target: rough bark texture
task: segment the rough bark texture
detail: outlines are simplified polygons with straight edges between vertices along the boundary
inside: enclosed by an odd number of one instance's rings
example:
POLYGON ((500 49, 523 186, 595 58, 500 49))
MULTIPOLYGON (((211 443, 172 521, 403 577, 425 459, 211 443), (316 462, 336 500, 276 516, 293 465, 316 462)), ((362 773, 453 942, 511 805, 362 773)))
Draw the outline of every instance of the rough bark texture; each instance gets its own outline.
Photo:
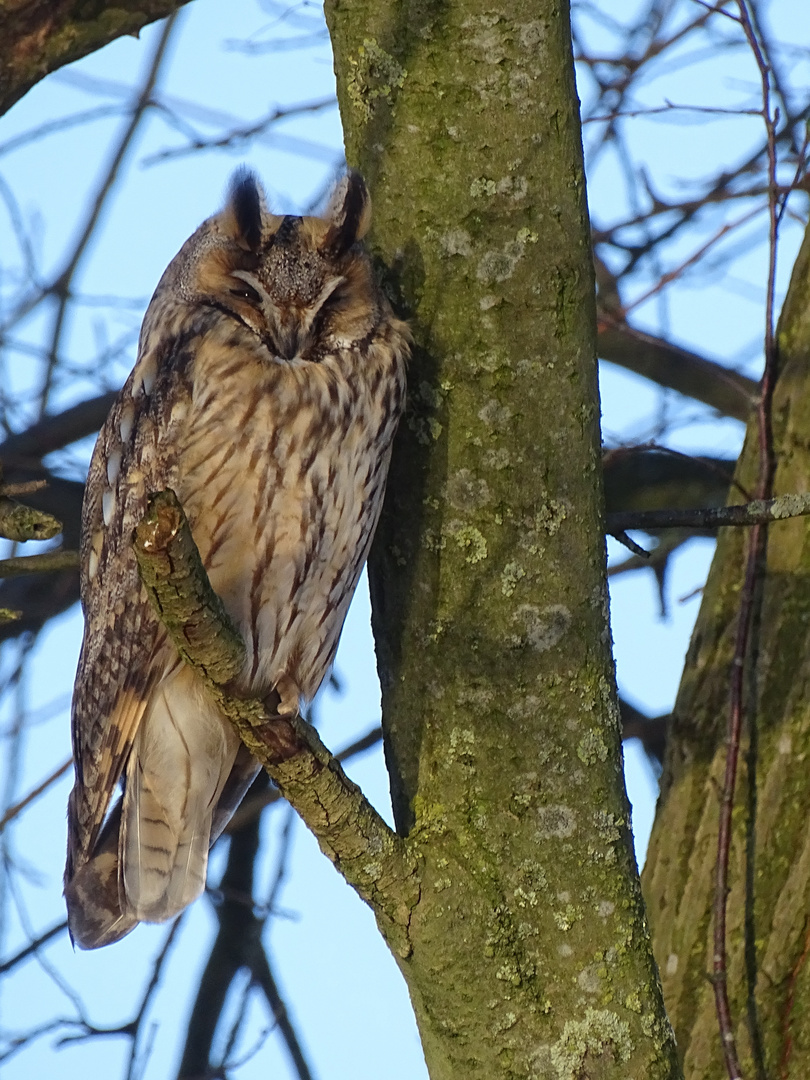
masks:
POLYGON ((411 954, 400 962, 412 996, 432 1080, 488 1078, 674 1077, 678 1069, 649 947, 631 846, 609 646, 601 523, 593 287, 567 5, 548 0, 369 3, 334 0, 327 5, 349 161, 364 173, 375 197, 375 240, 394 297, 410 316, 418 345, 410 372, 409 407, 396 448, 386 509, 370 567, 374 620, 383 692, 386 748, 397 824, 423 862, 422 889, 409 926, 411 954))
POLYGON ((100 48, 122 35, 137 35, 143 26, 166 16, 182 6, 184 0, 118 0, 116 4, 82 0, 0 0, 0 116, 4 113, 45 75, 100 48))
MULTIPOLYGON (((757 665, 749 684, 749 727, 737 792, 728 905, 729 989, 745 1077, 802 1077, 810 1075, 810 986, 808 913, 810 909, 810 786, 806 769, 810 721, 810 527, 805 518, 771 525, 759 623, 749 664, 757 665)), ((743 530, 722 533, 689 652, 677 702, 661 797, 643 882, 666 999, 687 1078, 724 1076, 711 987, 706 974, 711 968, 711 909, 718 820, 718 796, 724 764, 729 675, 740 586, 743 578, 743 530)), ((810 233, 796 265, 778 331, 779 375, 773 411, 777 464, 775 494, 810 491, 810 233)), ((756 433, 752 426, 737 474, 742 483, 753 486, 756 466, 756 433)))

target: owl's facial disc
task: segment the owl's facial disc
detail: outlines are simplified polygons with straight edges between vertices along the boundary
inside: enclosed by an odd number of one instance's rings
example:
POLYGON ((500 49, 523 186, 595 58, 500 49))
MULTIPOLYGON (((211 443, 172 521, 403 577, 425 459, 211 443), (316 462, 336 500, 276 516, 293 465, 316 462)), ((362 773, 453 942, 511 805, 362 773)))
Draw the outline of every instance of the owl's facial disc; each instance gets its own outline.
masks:
POLYGON ((258 277, 248 271, 236 270, 229 276, 238 281, 230 291, 236 302, 240 319, 252 328, 276 356, 286 360, 306 358, 307 349, 314 341, 314 328, 325 306, 345 279, 340 274, 327 279, 316 296, 305 303, 296 296, 274 297, 265 289, 258 277))

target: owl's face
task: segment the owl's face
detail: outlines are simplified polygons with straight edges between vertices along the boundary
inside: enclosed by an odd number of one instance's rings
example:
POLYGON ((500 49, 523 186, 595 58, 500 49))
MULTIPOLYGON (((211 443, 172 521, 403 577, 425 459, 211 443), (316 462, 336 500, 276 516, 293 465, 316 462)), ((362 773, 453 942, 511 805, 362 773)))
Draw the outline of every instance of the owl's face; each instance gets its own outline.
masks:
MULTIPOLYGON (((372 332, 381 314, 368 258, 358 246, 370 223, 370 199, 362 178, 351 172, 340 183, 323 218, 272 215, 266 208, 263 195, 252 174, 238 173, 231 187, 228 201, 221 213, 205 222, 186 243, 165 273, 152 304, 168 292, 197 308, 213 309, 254 333, 275 359, 317 361, 324 351, 363 339, 372 332)), ((145 325, 162 316, 162 311, 149 312, 145 325)))

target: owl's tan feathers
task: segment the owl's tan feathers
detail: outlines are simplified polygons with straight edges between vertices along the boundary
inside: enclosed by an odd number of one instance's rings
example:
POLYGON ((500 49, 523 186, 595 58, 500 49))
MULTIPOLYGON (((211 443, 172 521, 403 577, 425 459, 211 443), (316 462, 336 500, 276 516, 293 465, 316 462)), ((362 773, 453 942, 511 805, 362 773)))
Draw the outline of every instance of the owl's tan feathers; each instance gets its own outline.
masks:
POLYGON ((167 268, 145 315, 136 365, 98 438, 88 477, 83 517, 82 596, 86 625, 72 708, 76 782, 70 798, 66 893, 71 931, 78 944, 89 949, 117 940, 141 920, 160 921, 180 912, 204 887, 208 846, 225 825, 258 769, 193 672, 182 664, 145 599, 131 548, 132 531, 143 515, 149 493, 171 486, 184 506, 210 579, 247 643, 247 662, 237 681, 241 691, 263 697, 276 688, 288 709, 312 698, 332 663, 345 614, 367 554, 381 506, 392 440, 403 405, 408 328, 393 316, 359 244, 371 220, 367 190, 355 173, 340 183, 323 219, 272 215, 252 175, 237 173, 224 211, 202 224, 167 268), (120 780, 124 782, 120 804, 110 810, 120 780))

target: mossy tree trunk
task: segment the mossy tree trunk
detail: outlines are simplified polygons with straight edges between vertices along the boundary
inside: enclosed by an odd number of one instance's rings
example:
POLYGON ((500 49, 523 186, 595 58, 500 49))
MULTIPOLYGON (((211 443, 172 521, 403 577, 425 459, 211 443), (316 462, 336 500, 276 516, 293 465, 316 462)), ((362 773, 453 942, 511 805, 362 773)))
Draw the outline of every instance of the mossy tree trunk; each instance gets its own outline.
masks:
POLYGON ((675 1077, 677 1064, 649 946, 629 831, 610 650, 602 530, 593 284, 567 5, 550 0, 357 2, 327 2, 349 161, 367 177, 375 200, 374 240, 392 292, 412 321, 417 346, 410 372, 410 403, 396 449, 386 509, 370 567, 386 744, 397 826, 423 865, 421 893, 409 926, 410 954, 399 960, 410 990, 432 1080, 487 1078, 675 1077))
MULTIPOLYGON (((810 829, 810 783, 807 760, 810 743, 810 524, 805 517, 770 526, 759 617, 749 661, 748 729, 737 790, 728 903, 729 992, 744 1076, 798 1078, 810 1075, 810 829)), ((743 530, 726 530, 719 541, 677 699, 661 797, 644 876, 655 950, 686 1076, 694 1079, 725 1076, 710 983, 713 881, 734 633, 744 566, 743 530)), ((777 494, 810 491, 810 232, 798 259, 778 329, 779 375, 773 409, 777 494)), ((752 424, 737 472, 745 487, 754 488, 757 453, 756 429, 752 424)))

